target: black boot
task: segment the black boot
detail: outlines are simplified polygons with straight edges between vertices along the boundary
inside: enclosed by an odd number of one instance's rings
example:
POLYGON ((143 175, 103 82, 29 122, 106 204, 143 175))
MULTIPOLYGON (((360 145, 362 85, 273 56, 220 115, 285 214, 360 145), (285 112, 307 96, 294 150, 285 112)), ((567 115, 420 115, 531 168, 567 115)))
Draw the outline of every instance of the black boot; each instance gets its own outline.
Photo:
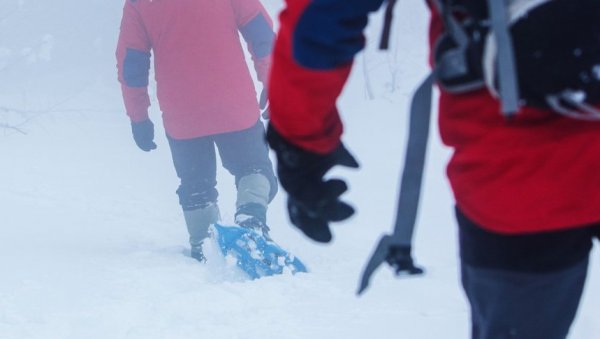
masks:
POLYGON ((191 251, 190 253, 191 257, 202 263, 204 263, 206 262, 206 258, 203 252, 202 245, 202 241, 200 244, 191 246, 191 251))

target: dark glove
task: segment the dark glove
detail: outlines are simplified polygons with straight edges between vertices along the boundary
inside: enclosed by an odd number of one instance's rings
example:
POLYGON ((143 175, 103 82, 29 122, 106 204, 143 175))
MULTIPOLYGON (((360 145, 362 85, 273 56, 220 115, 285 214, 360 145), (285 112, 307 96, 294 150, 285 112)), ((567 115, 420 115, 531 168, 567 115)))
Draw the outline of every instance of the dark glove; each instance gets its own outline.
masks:
POLYGON ((354 213, 354 209, 346 203, 341 201, 340 197, 347 189, 346 183, 339 179, 332 179, 325 181, 323 177, 333 166, 340 165, 355 168, 359 167, 358 163, 342 144, 335 150, 328 154, 319 154, 304 150, 286 141, 270 124, 267 133, 267 140, 270 146, 275 150, 278 161, 277 171, 282 187, 288 192, 288 211, 292 223, 302 231, 305 235, 318 242, 329 242, 333 238, 329 225, 331 221, 340 221, 348 218, 354 213))
POLYGON ((259 103, 259 107, 261 111, 261 115, 263 119, 267 120, 271 117, 270 116, 268 97, 268 88, 264 87, 261 93, 259 103))
POLYGON ((131 122, 133 137, 135 142, 140 149, 146 152, 148 152, 157 148, 157 145, 153 142, 154 136, 154 126, 150 119, 139 122, 131 122))

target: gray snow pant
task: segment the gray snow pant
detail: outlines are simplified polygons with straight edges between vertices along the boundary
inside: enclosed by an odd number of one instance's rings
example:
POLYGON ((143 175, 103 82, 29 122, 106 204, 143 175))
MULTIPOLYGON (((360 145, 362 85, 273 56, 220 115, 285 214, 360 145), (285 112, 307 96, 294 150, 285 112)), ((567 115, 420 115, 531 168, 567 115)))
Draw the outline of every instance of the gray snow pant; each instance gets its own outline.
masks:
POLYGON ((587 274, 589 252, 592 246, 592 240, 600 234, 600 224, 564 231, 512 236, 493 233, 486 231, 468 219, 457 208, 457 218, 459 226, 462 284, 471 307, 472 339, 562 339, 566 338, 577 311, 587 274))
POLYGON ((235 178, 236 187, 242 178, 252 174, 262 174, 269 181, 270 191, 268 195, 268 201, 272 200, 278 189, 278 184, 273 169, 264 135, 265 131, 262 123, 259 119, 256 124, 245 130, 185 140, 176 140, 167 135, 175 168, 181 183, 177 191, 180 204, 184 210, 195 210, 216 202, 218 197, 216 176, 217 174, 215 145, 218 150, 222 164, 235 178))

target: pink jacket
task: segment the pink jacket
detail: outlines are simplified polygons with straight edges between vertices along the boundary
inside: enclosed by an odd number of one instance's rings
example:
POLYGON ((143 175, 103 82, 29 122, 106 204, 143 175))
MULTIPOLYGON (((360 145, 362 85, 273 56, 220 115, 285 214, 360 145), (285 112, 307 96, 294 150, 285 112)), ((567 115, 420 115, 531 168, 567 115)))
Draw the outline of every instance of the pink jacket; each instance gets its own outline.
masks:
POLYGON ((265 85, 268 77, 273 38, 272 21, 258 0, 180 0, 176 1, 160 0, 126 0, 117 50, 117 65, 127 114, 135 123, 148 119, 148 109, 150 102, 147 89, 150 65, 150 53, 154 53, 154 66, 158 100, 167 134, 174 139, 186 139, 240 130, 250 127, 257 121, 259 113, 256 92, 245 59, 238 32, 242 34, 251 54, 258 80, 265 85))

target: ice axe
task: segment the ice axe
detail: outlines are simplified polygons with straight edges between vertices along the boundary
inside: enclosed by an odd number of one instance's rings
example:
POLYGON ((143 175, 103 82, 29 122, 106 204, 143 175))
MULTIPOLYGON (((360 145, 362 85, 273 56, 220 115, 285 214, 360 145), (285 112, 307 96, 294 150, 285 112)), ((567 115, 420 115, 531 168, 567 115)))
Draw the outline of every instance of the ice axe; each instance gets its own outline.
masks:
POLYGON ((416 220, 421 188, 431 115, 431 98, 434 75, 432 72, 419 86, 412 99, 410 113, 409 132, 405 158, 404 168, 402 173, 394 232, 390 235, 386 234, 380 240, 374 252, 368 262, 363 273, 358 291, 359 296, 365 291, 369 284, 370 278, 375 271, 384 261, 394 268, 397 275, 419 275, 424 273, 423 269, 414 265, 411 254, 412 244, 412 238, 416 220))
POLYGON ((264 87, 261 93, 259 101, 259 107, 261 111, 261 115, 264 120, 269 120, 270 116, 269 106, 268 93, 268 88, 264 87))

